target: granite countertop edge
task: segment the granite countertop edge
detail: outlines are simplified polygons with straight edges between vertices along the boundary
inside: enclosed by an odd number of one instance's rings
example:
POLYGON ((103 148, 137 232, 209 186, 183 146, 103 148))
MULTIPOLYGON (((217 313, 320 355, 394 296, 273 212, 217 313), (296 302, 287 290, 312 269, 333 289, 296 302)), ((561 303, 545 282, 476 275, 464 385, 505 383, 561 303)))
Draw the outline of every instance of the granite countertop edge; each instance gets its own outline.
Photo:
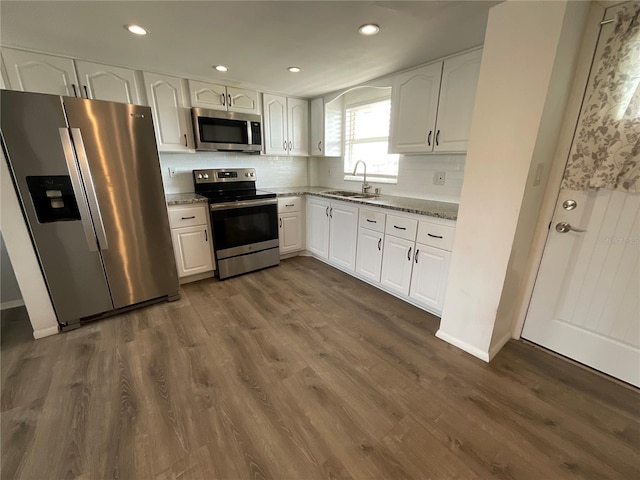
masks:
POLYGON ((180 205, 185 205, 203 203, 207 203, 208 199, 201 195, 197 194, 193 192, 183 193, 165 194, 168 207, 169 206, 180 205))
POLYGON ((322 187, 283 187, 281 188, 265 188, 265 190, 273 192, 279 197, 295 195, 312 195, 335 200, 392 210, 399 211, 455 221, 457 220, 458 204, 422 199, 384 195, 379 196, 374 199, 358 199, 326 194, 330 191, 336 190, 336 188, 322 187))

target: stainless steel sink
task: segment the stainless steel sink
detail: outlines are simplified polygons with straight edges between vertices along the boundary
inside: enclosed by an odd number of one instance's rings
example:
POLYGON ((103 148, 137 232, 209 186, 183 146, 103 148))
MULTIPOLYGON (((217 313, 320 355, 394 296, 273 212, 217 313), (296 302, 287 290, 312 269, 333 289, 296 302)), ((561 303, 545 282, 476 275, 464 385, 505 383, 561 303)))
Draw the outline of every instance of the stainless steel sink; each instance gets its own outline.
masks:
POLYGON ((375 198, 380 195, 364 193, 348 191, 330 191, 328 192, 323 192, 326 194, 331 195, 348 198, 355 198, 359 199, 366 198, 375 198))

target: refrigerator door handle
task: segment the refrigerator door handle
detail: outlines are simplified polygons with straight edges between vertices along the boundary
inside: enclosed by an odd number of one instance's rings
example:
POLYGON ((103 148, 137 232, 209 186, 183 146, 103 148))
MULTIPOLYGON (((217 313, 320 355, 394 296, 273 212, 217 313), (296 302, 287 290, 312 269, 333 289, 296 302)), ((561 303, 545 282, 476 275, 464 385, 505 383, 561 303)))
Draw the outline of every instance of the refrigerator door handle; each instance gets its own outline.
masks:
POLYGON ((71 128, 71 133, 75 147, 81 172, 84 182, 90 208, 93 214, 93 219, 98 240, 100 250, 107 250, 108 248, 106 233, 96 192, 92 177, 84 144, 80 128, 71 128))
POLYGON ((83 228, 90 252, 98 252, 98 246, 89 211, 87 204, 87 200, 83 190, 80 177, 76 163, 70 136, 67 128, 59 128, 60 135, 67 167, 69 172, 73 190, 76 198, 83 228))

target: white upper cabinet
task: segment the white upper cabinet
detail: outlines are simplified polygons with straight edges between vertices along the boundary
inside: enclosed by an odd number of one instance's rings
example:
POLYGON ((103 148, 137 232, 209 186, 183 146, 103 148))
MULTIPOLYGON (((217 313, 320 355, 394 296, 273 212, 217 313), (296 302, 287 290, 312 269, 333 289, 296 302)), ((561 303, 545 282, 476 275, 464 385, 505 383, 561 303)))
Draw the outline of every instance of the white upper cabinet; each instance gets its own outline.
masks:
POLYGON ((309 109, 307 100, 268 94, 263 94, 263 118, 265 153, 269 155, 295 155, 308 156, 309 122, 309 109))
POLYGON ((187 151, 193 148, 192 143, 192 136, 191 117, 185 101, 185 89, 182 80, 175 77, 144 72, 144 81, 148 99, 153 113, 158 149, 162 151, 187 151))
POLYGON ((312 99, 310 107, 310 122, 311 126, 310 137, 310 152, 312 156, 342 156, 342 148, 343 140, 342 136, 343 128, 343 96, 326 103, 323 97, 312 99))
POLYGON ((138 91, 139 86, 133 70, 83 61, 76 61, 76 67, 80 81, 83 96, 87 98, 140 105, 142 103, 138 91))
POLYGON ((17 50, 2 47, 2 54, 7 74, 7 89, 76 97, 81 96, 78 80, 72 59, 17 50))
POLYGON ((482 51, 478 50, 460 55, 398 75, 394 81, 392 97, 392 115, 390 133, 389 152, 394 153, 466 152, 479 73, 482 51))
POLYGON ((478 50, 454 57, 444 61, 438 110, 436 135, 434 151, 445 152, 466 151, 470 131, 476 91, 479 76, 482 52, 478 50))
POLYGON ((243 113, 260 114, 260 107, 258 99, 258 92, 239 88, 226 86, 213 83, 193 80, 188 80, 191 106, 210 109, 243 113))
POLYGON ((438 99, 442 69, 442 62, 430 65, 398 75, 394 80, 392 95, 392 106, 389 151, 393 153, 405 153, 428 152, 433 150, 438 99))

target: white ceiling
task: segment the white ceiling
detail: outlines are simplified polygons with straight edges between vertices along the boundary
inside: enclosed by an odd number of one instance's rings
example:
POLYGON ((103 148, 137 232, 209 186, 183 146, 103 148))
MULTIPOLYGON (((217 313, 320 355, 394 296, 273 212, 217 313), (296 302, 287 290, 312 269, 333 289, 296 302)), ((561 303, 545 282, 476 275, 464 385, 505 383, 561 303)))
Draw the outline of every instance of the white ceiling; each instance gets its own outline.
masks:
POLYGON ((344 88, 482 44, 489 10, 498 1, 209 1, 4 1, 0 3, 0 43, 109 64, 254 88, 261 90, 310 97, 344 88), (372 38, 357 34, 359 25, 370 22, 380 24, 381 32, 372 38), (151 32, 146 37, 137 37, 124 30, 123 24, 139 23, 151 32), (294 75, 285 70, 290 65, 301 66, 302 72, 294 75), (229 72, 220 73, 211 68, 217 64, 228 65, 229 72))

